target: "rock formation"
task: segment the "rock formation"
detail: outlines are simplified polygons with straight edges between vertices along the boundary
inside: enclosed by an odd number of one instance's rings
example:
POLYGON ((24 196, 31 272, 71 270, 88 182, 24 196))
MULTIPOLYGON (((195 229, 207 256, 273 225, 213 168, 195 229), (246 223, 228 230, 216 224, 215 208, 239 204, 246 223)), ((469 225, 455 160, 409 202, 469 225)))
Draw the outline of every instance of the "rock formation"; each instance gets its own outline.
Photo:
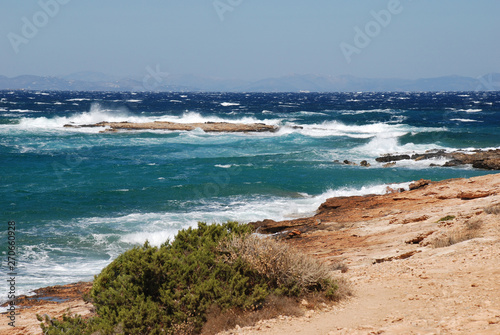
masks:
MULTIPOLYGON (((447 152, 444 150, 430 150, 424 153, 417 153, 412 155, 404 154, 389 154, 376 158, 377 162, 390 164, 398 161, 409 160, 419 161, 440 158, 447 159, 447 162, 442 165, 444 167, 451 167, 463 165, 471 165, 475 168, 490 170, 500 170, 500 149, 494 149, 490 150, 459 151, 447 152)), ((440 166, 434 163, 430 166, 440 166)))
POLYGON ((67 124, 63 127, 72 128, 99 127, 109 127, 104 131, 108 132, 112 132, 120 130, 160 130, 183 131, 190 131, 199 128, 206 132, 274 132, 278 130, 278 127, 261 123, 245 124, 240 123, 218 122, 192 123, 179 123, 163 121, 147 122, 143 123, 119 122, 107 122, 105 121, 94 124, 87 124, 81 125, 67 124))

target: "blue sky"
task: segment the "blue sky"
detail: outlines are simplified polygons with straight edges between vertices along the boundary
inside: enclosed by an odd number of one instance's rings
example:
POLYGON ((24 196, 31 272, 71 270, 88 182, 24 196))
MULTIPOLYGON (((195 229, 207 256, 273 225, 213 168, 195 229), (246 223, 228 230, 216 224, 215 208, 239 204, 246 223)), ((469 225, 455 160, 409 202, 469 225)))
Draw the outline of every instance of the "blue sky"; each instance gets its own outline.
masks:
POLYGON ((10 76, 25 74, 48 75, 63 75, 81 71, 94 71, 121 76, 144 76, 148 68, 159 67, 162 71, 174 74, 193 74, 212 77, 251 80, 292 74, 353 75, 361 77, 402 78, 434 77, 453 74, 475 77, 493 72, 500 72, 500 1, 496 0, 382 0, 360 0, 356 1, 316 0, 309 1, 287 0, 63 0, 2 0, 0 7, 0 74, 10 76))

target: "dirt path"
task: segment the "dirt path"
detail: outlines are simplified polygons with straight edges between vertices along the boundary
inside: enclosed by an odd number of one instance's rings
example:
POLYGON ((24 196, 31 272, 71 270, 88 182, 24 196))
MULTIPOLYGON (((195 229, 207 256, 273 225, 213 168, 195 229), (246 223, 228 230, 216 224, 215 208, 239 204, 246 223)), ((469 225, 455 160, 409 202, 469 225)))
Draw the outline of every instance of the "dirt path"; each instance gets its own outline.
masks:
MULTIPOLYGON (((344 276, 351 281, 355 296, 326 311, 307 311, 304 317, 294 318, 285 317, 261 322, 257 326, 235 329, 224 334, 447 334, 500 334, 500 205, 500 174, 464 180, 454 180, 427 186, 414 191, 372 198, 368 201, 362 200, 366 207, 359 208, 359 199, 346 199, 346 203, 337 203, 329 208, 343 208, 341 215, 334 211, 330 213, 331 222, 324 211, 317 214, 322 217, 322 229, 306 230, 288 242, 328 262, 343 261, 350 268, 344 276), (466 233, 470 235, 468 240, 447 246, 432 247, 451 237, 459 237, 466 233), (464 196, 464 189, 477 196, 464 196), (492 208, 496 208, 499 213, 488 213, 492 208), (347 226, 338 222, 351 222, 347 226), (402 255, 408 258, 396 259, 402 255)), ((294 222, 284 222, 289 226, 294 222)))

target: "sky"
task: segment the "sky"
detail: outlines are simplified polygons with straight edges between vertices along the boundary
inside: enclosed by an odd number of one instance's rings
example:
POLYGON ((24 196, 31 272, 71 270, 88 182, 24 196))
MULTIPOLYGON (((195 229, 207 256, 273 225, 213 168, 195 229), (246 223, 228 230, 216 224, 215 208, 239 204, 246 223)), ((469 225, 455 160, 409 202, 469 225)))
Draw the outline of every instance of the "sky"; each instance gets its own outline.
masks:
POLYGON ((0 75, 11 77, 26 74, 60 76, 82 71, 93 71, 124 77, 145 76, 151 68, 172 74, 188 74, 227 79, 255 80, 292 74, 345 75, 373 78, 403 78, 412 79, 456 75, 475 77, 494 72, 500 72, 500 0, 356 0, 142 0, 0 0, 0 75))

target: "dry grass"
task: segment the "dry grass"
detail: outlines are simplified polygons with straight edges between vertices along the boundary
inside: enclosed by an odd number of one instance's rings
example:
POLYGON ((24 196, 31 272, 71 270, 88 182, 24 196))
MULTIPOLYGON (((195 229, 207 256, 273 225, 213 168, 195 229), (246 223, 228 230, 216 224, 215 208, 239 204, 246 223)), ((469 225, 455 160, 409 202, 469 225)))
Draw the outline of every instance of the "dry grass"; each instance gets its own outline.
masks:
POLYGON ((264 274, 269 278, 276 281, 280 285, 289 286, 287 287, 297 286, 301 292, 308 292, 328 281, 337 281, 332 277, 331 270, 326 264, 315 259, 308 255, 296 251, 283 242, 252 235, 244 238, 236 237, 228 241, 225 245, 221 246, 224 251, 229 254, 229 261, 235 260, 240 257, 260 273, 264 274))
MULTIPOLYGON (((203 327, 202 334, 207 335, 215 334, 224 330, 240 327, 255 325, 258 321, 275 318, 279 316, 300 316, 304 314, 304 308, 314 309, 337 300, 353 295, 349 284, 344 278, 334 278, 332 274, 333 268, 322 262, 308 255, 297 251, 282 241, 252 235, 243 237, 235 237, 222 243, 219 248, 227 257, 226 262, 233 262, 240 258, 252 266, 255 270, 281 285, 290 287, 295 286, 300 288, 300 297, 293 297, 270 295, 260 309, 249 311, 238 309, 233 309, 223 312, 215 306, 210 309, 207 316, 207 321, 203 327), (333 296, 327 296, 320 288, 327 289, 334 283, 337 288, 333 296)), ((341 271, 347 268, 344 264, 338 263, 341 271)))
POLYGON ((255 325, 258 321, 276 318, 280 316, 302 316, 304 311, 299 302, 291 298, 282 296, 271 296, 267 298, 263 308, 255 311, 243 311, 239 309, 232 309, 222 313, 218 307, 213 306, 208 312, 207 317, 207 321, 204 325, 202 331, 202 335, 209 335, 216 334, 222 331, 234 328, 237 326, 242 327, 251 326, 255 325))
POLYGON ((493 205, 485 208, 484 211, 485 213, 490 214, 500 215, 500 204, 496 204, 498 205, 493 205))
POLYGON ((471 234, 471 232, 469 231, 459 230, 460 231, 456 231, 450 232, 443 236, 437 238, 431 241, 430 244, 433 248, 437 248, 446 247, 450 246, 454 244, 469 240, 477 236, 476 234, 471 234))
POLYGON ((478 219, 468 220, 465 224, 465 229, 457 230, 450 231, 443 235, 431 241, 430 245, 435 248, 447 247, 452 245, 458 243, 475 238, 479 236, 479 231, 482 227, 482 221, 478 219))

